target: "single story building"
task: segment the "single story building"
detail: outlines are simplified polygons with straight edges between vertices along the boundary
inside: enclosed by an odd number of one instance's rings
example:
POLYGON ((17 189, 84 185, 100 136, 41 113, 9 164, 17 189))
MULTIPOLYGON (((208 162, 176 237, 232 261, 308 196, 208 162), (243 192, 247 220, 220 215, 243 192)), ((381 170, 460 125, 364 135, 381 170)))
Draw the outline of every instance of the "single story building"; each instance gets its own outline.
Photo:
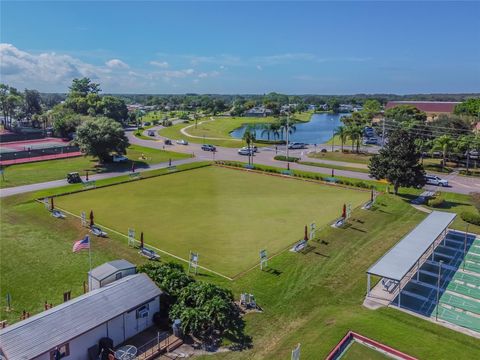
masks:
POLYGON ((254 107, 246 111, 245 110, 244 116, 249 117, 264 117, 272 115, 273 112, 269 109, 266 108, 262 106, 258 106, 260 107, 254 107))
POLYGON ((114 260, 101 265, 93 269, 89 273, 89 289, 92 290, 97 289, 109 284, 126 276, 136 274, 136 266, 126 260, 114 260))
POLYGON ((0 330, 0 353, 6 360, 23 360, 27 359, 52 360, 59 357, 60 352, 62 359, 73 360, 82 360, 89 359, 89 354, 97 353, 100 339, 107 337, 112 340, 113 346, 117 346, 152 325, 153 314, 159 311, 161 291, 145 273, 127 276, 104 287, 94 290, 62 304, 0 330))
POLYGON ((391 109, 400 105, 410 105, 416 107, 417 109, 426 113, 428 118, 432 119, 436 117, 441 114, 452 114, 454 111, 456 105, 460 104, 460 102, 453 102, 431 101, 388 101, 385 107, 385 110, 391 109))

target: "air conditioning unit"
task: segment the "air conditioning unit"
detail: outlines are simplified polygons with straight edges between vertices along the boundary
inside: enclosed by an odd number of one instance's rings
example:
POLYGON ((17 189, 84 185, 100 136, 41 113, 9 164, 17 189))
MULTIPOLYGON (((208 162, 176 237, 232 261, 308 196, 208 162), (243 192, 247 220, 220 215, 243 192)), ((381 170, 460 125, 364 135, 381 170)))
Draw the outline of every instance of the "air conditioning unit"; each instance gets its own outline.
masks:
POLYGON ((147 318, 149 313, 149 310, 147 309, 142 309, 138 311, 138 318, 147 318))

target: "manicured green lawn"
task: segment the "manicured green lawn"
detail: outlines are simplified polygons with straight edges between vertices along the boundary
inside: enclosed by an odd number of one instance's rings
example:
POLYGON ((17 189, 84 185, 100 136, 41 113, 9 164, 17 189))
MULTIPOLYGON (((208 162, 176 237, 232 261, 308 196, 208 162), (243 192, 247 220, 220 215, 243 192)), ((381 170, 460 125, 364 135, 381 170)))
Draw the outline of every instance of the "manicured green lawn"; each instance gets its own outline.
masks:
MULTIPOLYGON (((265 312, 245 315, 247 334, 253 337, 253 348, 240 352, 231 352, 212 355, 216 359, 288 359, 293 348, 300 342, 302 346, 301 359, 323 359, 348 331, 352 330, 420 359, 451 359, 453 353, 458 360, 480 358, 480 344, 478 340, 391 308, 368 310, 361 305, 366 291, 365 271, 402 237, 427 215, 409 205, 404 199, 390 195, 383 195, 378 198, 378 205, 373 211, 355 210, 348 227, 341 229, 326 227, 318 234, 318 239, 311 241, 308 251, 302 254, 284 252, 269 261, 269 271, 254 269, 232 283, 203 271, 197 278, 230 287, 238 299, 240 292, 251 292, 265 312)), ((17 322, 22 309, 35 313, 41 311, 45 300, 57 304, 62 303, 62 292, 72 290, 72 296, 81 294, 88 267, 88 252, 71 253, 73 241, 80 239, 86 231, 79 227, 79 220, 72 217, 62 220, 54 220, 42 206, 31 201, 32 195, 24 195, 1 199, 0 268, 1 297, 0 318, 17 322), (11 292, 14 312, 5 313, 5 297, 7 292, 11 292)), ((137 250, 128 247, 124 238, 111 233, 108 239, 93 238, 93 266, 112 259, 124 258, 138 264, 146 260, 137 254, 137 250)), ((165 201, 156 198, 156 219, 150 226, 155 226, 171 206, 167 196, 165 201)), ((194 174, 199 170, 184 173, 191 179, 189 186, 206 187, 194 174)), ((218 200, 218 209, 222 202, 217 198, 221 192, 216 193, 212 184, 211 196, 218 200)), ((131 182, 140 188, 150 180, 131 182)), ((172 179, 181 174, 163 176, 172 179)), ((168 256, 162 255, 162 261, 169 260, 168 256)), ((250 200, 248 193, 242 192, 243 196, 250 200)), ((191 209, 184 207, 184 212, 189 214, 191 209)), ((290 198, 295 196, 287 191, 286 196, 290 198)), ((95 194, 97 190, 83 193, 95 194)), ((303 235, 302 225, 299 236, 303 235)), ((124 227, 131 225, 125 221, 124 227)), ((146 242, 150 239, 146 232, 146 242)), ((202 358, 212 359, 211 355, 202 358)), ((212 217, 211 223, 218 219, 212 217)), ((212 183, 218 180, 212 177, 212 183)))
POLYGON ((349 347, 345 353, 341 358, 343 360, 377 360, 392 359, 386 356, 382 353, 357 342, 353 342, 349 347))
POLYGON ((129 226, 144 232, 146 243, 183 258, 187 259, 190 250, 199 252, 201 265, 231 277, 257 264, 260 250, 265 248, 271 256, 304 237, 304 225, 315 221, 319 227, 329 223, 341 215, 343 203, 351 203, 354 208, 369 199, 369 192, 353 190, 260 174, 254 174, 243 171, 214 167, 209 167, 192 171, 81 193, 60 197, 55 201, 59 207, 77 214, 93 209, 98 223, 126 234, 129 226))
POLYGON ((339 151, 333 152, 329 151, 324 153, 320 152, 314 153, 313 152, 308 154, 309 157, 328 160, 346 162, 361 164, 368 164, 370 160, 370 156, 368 155, 352 153, 343 153, 339 151))
MULTIPOLYGON (((244 146, 244 142, 240 139, 236 139, 230 136, 230 132, 240 127, 245 124, 257 124, 259 125, 272 122, 276 120, 274 117, 264 117, 260 118, 252 117, 218 117, 213 117, 215 121, 210 121, 211 117, 203 118, 197 122, 204 122, 198 125, 196 129, 194 125, 186 129, 187 133, 194 136, 198 136, 201 138, 194 138, 183 135, 180 130, 184 128, 195 124, 193 122, 189 124, 179 124, 160 130, 159 134, 168 138, 175 139, 185 139, 193 143, 204 143, 203 136, 206 138, 205 143, 225 147, 239 147, 244 146), (207 138, 217 138, 213 140, 207 138)), ((309 121, 312 113, 302 114, 297 115, 299 121, 309 121)), ((265 145, 258 144, 260 147, 265 145)))
POLYGON ((87 170, 91 173, 96 173, 131 169, 132 166, 131 161, 134 161, 137 168, 144 167, 157 163, 165 162, 169 159, 176 160, 189 157, 190 155, 173 152, 154 149, 131 144, 127 151, 127 156, 132 160, 121 164, 108 164, 101 166, 91 157, 79 157, 12 165, 5 168, 5 181, 0 179, 0 186, 2 188, 55 180, 64 179, 69 172, 79 172, 83 177, 87 170))

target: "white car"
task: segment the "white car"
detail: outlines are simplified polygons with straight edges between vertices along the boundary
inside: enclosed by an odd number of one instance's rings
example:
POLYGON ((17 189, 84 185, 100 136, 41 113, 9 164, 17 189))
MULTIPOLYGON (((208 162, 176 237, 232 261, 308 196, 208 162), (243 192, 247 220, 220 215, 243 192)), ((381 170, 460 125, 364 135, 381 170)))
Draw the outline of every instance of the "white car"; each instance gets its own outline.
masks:
POLYGON ((128 157, 127 157, 123 155, 114 155, 113 158, 113 162, 117 163, 126 162, 128 161, 128 157))
POLYGON ((239 155, 254 155, 254 151, 253 149, 249 149, 246 147, 239 149, 238 152, 239 155))
POLYGON ((439 177, 435 175, 426 175, 425 178, 427 184, 440 186, 444 187, 448 187, 448 185, 449 185, 447 180, 442 179, 439 177))
POLYGON ((182 145, 188 145, 188 141, 181 139, 179 140, 177 140, 176 143, 182 145))

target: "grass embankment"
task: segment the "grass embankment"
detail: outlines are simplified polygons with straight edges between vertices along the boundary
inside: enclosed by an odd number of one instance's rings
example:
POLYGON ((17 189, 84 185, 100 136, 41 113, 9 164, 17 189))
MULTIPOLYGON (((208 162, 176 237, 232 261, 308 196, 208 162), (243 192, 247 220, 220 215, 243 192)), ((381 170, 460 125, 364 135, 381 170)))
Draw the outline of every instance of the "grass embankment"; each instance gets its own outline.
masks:
POLYGON ((266 311, 261 314, 246 315, 248 333, 253 336, 255 347, 251 350, 240 353, 218 354, 217 359, 286 359, 297 343, 302 343, 302 359, 322 359, 350 329, 421 359, 449 359, 452 352, 458 353, 458 359, 470 359, 480 356, 480 345, 478 340, 420 319, 392 308, 385 308, 374 311, 364 308, 362 304, 366 289, 365 271, 401 238, 426 216, 399 198, 391 195, 383 195, 378 200, 378 205, 374 211, 355 210, 349 227, 342 229, 325 228, 319 235, 319 239, 311 243, 312 248, 304 254, 286 253, 270 261, 271 272, 255 271, 232 284, 236 292, 245 291, 255 294, 258 302, 266 311))
POLYGON ((65 179, 67 173, 72 172, 79 172, 83 177, 88 169, 90 174, 97 173, 120 171, 131 169, 133 160, 136 168, 144 168, 154 164, 168 161, 169 159, 176 160, 190 157, 190 155, 168 151, 161 150, 135 145, 131 145, 127 150, 127 155, 130 160, 125 163, 112 163, 99 165, 98 161, 89 156, 36 162, 12 165, 5 167, 4 180, 0 180, 0 187, 4 188, 30 184, 55 180, 65 179))
MULTIPOLYGON (((260 126, 267 123, 276 122, 278 118, 270 117, 211 117, 215 120, 211 121, 210 117, 199 119, 196 129, 193 121, 189 124, 177 124, 159 131, 159 135, 172 139, 184 139, 193 143, 205 143, 225 147, 240 147, 244 145, 243 139, 234 139, 230 134, 232 131, 246 124, 256 125, 260 126), (185 131, 190 135, 198 137, 185 136, 181 133, 181 129, 190 126, 185 131), (208 138, 215 138, 215 140, 208 138)), ((311 116, 310 112, 306 115, 302 114, 295 114, 299 121, 308 121, 311 116)), ((257 146, 265 146, 266 144, 258 141, 257 146)))
MULTIPOLYGON (((365 271, 401 238, 426 216, 409 205, 404 198, 391 195, 381 195, 373 211, 354 210, 349 226, 342 229, 324 228, 303 255, 286 252, 270 260, 268 271, 253 270, 234 282, 229 282, 201 271, 199 279, 229 286, 238 298, 241 291, 254 294, 259 305, 265 310, 262 314, 246 314, 247 333, 253 337, 254 348, 246 351, 216 354, 215 358, 228 359, 288 359, 291 351, 299 341, 302 345, 302 359, 322 359, 350 329, 421 359, 450 359, 453 352, 458 360, 480 358, 480 343, 476 339, 391 308, 385 308, 373 311, 361 306, 366 289, 365 271)), ((77 219, 56 220, 49 216, 41 204, 32 203, 33 195, 25 195, 2 199, 0 268, 1 292, 1 318, 16 321, 23 309, 34 313, 42 310, 44 300, 58 304, 62 302, 62 292, 72 289, 72 295, 79 295, 88 270, 88 256, 87 252, 72 254, 71 245, 84 234, 77 219), (5 313, 5 294, 11 292, 14 312, 5 313)), ((93 239, 93 254, 94 266, 111 259, 124 258, 138 264, 145 260, 133 249, 127 247, 126 240, 111 234, 111 239, 93 239)), ((450 211, 458 211, 453 205, 450 211)), ((162 260, 170 260, 164 255, 162 260)))

